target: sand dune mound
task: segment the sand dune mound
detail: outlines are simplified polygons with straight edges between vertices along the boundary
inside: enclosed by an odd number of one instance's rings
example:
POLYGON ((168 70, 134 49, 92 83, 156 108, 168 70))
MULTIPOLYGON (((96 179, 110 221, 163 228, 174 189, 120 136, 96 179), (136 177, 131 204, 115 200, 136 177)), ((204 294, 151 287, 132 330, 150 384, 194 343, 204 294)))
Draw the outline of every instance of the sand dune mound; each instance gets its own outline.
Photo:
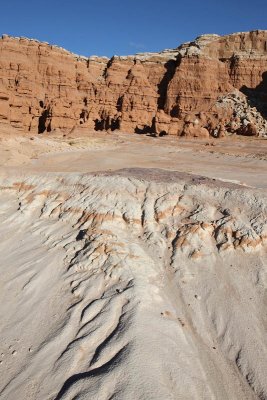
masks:
POLYGON ((266 370, 267 366, 266 311, 267 270, 266 265, 267 228, 266 220, 267 208, 266 195, 263 191, 189 175, 155 170, 125 170, 117 173, 87 174, 51 174, 28 177, 22 175, 2 177, 0 184, 0 222, 1 286, 0 317, 1 321, 0 382, 0 397, 4 399, 102 399, 214 399, 218 400, 267 399, 266 370))

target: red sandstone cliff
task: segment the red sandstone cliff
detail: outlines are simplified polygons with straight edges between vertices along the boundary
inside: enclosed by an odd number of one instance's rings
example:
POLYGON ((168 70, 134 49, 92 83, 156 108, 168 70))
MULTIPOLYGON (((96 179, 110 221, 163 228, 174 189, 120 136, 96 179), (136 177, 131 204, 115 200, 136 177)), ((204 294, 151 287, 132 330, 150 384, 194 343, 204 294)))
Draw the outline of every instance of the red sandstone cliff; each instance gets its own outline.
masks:
POLYGON ((71 129, 78 124, 97 130, 119 129, 126 132, 152 132, 191 136, 222 136, 228 133, 257 134, 267 134, 267 31, 254 31, 247 33, 239 33, 222 37, 215 35, 204 35, 192 42, 184 44, 174 50, 167 50, 160 53, 148 53, 125 57, 102 58, 93 56, 88 58, 77 56, 61 48, 25 38, 14 38, 4 35, 0 41, 0 120, 5 121, 13 126, 32 132, 48 132, 56 128, 71 129))

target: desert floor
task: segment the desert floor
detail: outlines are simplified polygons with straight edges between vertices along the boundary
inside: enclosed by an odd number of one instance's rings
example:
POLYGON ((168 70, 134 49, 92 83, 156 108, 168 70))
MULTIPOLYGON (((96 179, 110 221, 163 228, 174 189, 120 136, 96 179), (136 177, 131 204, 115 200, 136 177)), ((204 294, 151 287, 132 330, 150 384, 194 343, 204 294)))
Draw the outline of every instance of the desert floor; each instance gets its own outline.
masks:
POLYGON ((72 134, 52 133, 40 135, 19 134, 17 130, 11 129, 3 125, 0 129, 0 165, 4 171, 17 171, 18 166, 23 170, 33 173, 54 172, 76 172, 80 173, 122 169, 123 168, 160 168, 168 170, 186 172, 223 180, 228 180, 254 187, 267 188, 267 140, 259 138, 237 137, 230 137, 219 140, 187 139, 172 137, 155 138, 147 135, 135 135, 120 133, 110 133, 94 132, 77 128, 72 134))
POLYGON ((102 133, 76 129, 72 134, 57 133, 38 135, 31 135, 0 125, 0 398, 4 400, 92 400, 267 400, 267 340, 266 336, 267 322, 267 140, 256 138, 228 138, 221 140, 188 140, 171 137, 157 138, 119 133, 102 133))

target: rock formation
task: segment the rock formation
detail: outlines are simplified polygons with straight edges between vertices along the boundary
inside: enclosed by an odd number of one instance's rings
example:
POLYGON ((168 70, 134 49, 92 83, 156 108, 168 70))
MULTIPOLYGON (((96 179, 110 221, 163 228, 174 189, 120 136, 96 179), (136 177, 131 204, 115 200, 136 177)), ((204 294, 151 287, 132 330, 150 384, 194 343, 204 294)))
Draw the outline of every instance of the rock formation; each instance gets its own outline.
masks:
POLYGON ((263 191, 176 172, 138 169, 99 174, 11 175, 0 176, 0 209, 1 297, 0 398, 6 399, 48 400, 73 399, 124 400, 129 399, 258 400, 267 398, 266 370, 267 366, 266 307, 267 270, 266 263, 267 230, 266 219, 266 195, 263 191))
POLYGON ((14 38, 3 34, 0 42, 0 119, 18 128, 32 132, 49 132, 57 128, 69 131, 78 124, 96 130, 121 130, 126 132, 166 134, 207 137, 211 135, 219 137, 235 133, 250 135, 265 135, 267 131, 266 117, 267 112, 267 32, 258 30, 247 33, 238 33, 221 37, 217 35, 204 35, 189 43, 185 43, 176 49, 163 51, 159 53, 147 53, 121 57, 115 56, 110 59, 103 57, 92 56, 88 58, 75 55, 61 48, 26 38, 14 38))

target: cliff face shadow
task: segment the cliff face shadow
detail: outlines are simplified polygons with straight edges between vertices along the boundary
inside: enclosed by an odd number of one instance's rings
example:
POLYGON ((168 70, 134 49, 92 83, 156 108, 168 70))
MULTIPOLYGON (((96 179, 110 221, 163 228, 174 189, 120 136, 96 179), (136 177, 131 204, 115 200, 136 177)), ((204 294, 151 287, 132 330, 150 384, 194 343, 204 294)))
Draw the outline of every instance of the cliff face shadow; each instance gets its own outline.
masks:
POLYGON ((178 56, 176 60, 170 60, 166 62, 164 66, 166 70, 166 71, 161 81, 158 86, 158 92, 159 96, 158 101, 158 109, 164 109, 165 104, 166 102, 168 86, 169 83, 172 79, 175 73, 176 69, 179 65, 181 61, 181 57, 178 56))
POLYGON ((265 71, 262 75, 262 80, 259 85, 254 88, 250 88, 246 86, 245 85, 241 87, 240 91, 246 95, 248 100, 248 102, 251 107, 255 107, 260 114, 261 114, 264 119, 267 119, 267 71, 265 71))
POLYGON ((135 133, 142 135, 143 134, 148 134, 152 133, 152 128, 148 125, 146 125, 142 128, 138 128, 140 127, 136 126, 135 131, 135 133))
POLYGON ((145 125, 142 127, 135 126, 135 131, 133 131, 137 134, 141 134, 140 135, 144 134, 149 135, 154 135, 154 134, 156 131, 156 122, 155 117, 153 117, 151 123, 151 125, 145 125))
POLYGON ((120 126, 119 120, 118 118, 114 118, 106 117, 108 118, 99 119, 95 119, 94 121, 95 127, 95 131, 111 130, 112 131, 118 130, 120 126))
POLYGON ((46 132, 44 131, 51 132, 51 122, 50 120, 47 126, 47 122, 49 119, 50 115, 49 110, 44 110, 39 118, 38 123, 38 133, 40 134, 46 132))

